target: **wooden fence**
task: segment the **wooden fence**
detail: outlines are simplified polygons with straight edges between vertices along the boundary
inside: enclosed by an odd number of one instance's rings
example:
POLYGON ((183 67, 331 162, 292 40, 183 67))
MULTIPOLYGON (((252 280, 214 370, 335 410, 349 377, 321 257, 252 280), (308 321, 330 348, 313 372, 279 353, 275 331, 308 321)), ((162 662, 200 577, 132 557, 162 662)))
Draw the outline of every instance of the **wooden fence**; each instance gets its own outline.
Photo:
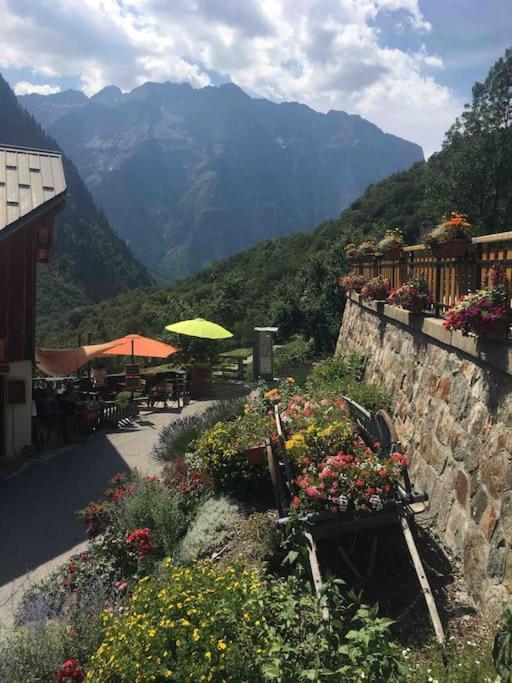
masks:
POLYGON ((473 238, 465 256, 461 258, 436 258, 423 244, 404 247, 399 260, 393 260, 383 254, 374 256, 370 261, 359 262, 354 265, 352 271, 370 278, 380 275, 389 279, 393 288, 401 286, 411 277, 421 275, 426 278, 435 304, 436 314, 440 314, 454 303, 456 299, 472 290, 480 288, 490 269, 495 263, 499 263, 504 267, 509 285, 509 292, 512 288, 512 232, 497 233, 473 238))

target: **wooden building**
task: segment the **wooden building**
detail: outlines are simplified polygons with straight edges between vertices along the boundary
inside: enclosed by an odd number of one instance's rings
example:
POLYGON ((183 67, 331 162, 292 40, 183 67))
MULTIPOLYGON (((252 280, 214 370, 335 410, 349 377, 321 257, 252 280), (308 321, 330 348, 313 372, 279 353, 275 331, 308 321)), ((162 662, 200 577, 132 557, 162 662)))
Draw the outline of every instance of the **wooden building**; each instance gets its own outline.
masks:
POLYGON ((61 156, 56 152, 0 146, 0 457, 21 455, 23 448, 31 444, 32 398, 32 377, 35 347, 36 285, 36 263, 49 261, 55 216, 63 208, 66 188, 61 156))

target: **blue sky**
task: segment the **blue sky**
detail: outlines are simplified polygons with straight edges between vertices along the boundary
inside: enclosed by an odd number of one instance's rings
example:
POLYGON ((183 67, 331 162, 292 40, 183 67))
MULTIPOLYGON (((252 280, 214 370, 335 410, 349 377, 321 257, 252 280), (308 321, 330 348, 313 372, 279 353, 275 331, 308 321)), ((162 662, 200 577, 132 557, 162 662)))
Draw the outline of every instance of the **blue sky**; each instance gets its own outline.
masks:
POLYGON ((88 96, 110 83, 128 91, 148 80, 188 82, 196 88, 231 80, 252 95, 277 101, 298 100, 320 111, 339 109, 362 115, 389 132, 420 143, 427 155, 440 148, 444 133, 470 97, 473 81, 484 78, 491 65, 512 43, 512 0, 27 0, 0 0, 0 70, 18 94, 36 91, 45 94, 69 88, 82 89, 88 96))

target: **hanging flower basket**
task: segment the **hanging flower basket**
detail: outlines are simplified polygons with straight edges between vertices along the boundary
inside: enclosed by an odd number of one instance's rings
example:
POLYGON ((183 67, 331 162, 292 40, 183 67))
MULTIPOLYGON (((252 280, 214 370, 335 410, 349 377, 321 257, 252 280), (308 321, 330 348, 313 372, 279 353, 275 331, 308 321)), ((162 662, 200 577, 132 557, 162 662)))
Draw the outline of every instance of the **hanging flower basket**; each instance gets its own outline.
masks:
POLYGON ((266 450, 266 445, 262 444, 250 447, 246 451, 246 455, 248 462, 252 465, 260 465, 265 462, 266 450))
POLYGON ((437 258, 460 258, 464 256, 467 244, 467 240, 463 239, 459 239, 434 246, 432 246, 432 254, 437 258))

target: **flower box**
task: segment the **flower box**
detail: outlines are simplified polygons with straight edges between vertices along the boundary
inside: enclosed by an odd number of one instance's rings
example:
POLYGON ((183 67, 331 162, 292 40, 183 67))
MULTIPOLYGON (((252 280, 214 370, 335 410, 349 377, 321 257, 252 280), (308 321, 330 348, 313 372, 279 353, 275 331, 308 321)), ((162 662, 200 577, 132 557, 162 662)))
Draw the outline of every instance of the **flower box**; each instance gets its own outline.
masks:
POLYGON ((480 335, 480 337, 487 340, 502 341, 507 337, 510 327, 509 321, 503 320, 498 320, 493 324, 483 331, 480 335))
POLYGON ((399 260, 402 252, 402 247, 398 246, 399 247, 394 247, 384 252, 384 256, 386 259, 393 260, 399 260))
POLYGON ((266 447, 264 444, 260 444, 251 447, 247 449, 245 453, 248 461, 251 465, 261 465, 265 462, 266 452, 266 447))
POLYGON ((431 248, 433 256, 436 258, 460 258, 464 256, 466 249, 467 241, 463 239, 458 239, 443 244, 439 244, 431 248))
POLYGON ((369 253, 367 254, 361 254, 360 256, 360 260, 364 262, 370 262, 374 261, 376 254, 374 253, 369 253))

